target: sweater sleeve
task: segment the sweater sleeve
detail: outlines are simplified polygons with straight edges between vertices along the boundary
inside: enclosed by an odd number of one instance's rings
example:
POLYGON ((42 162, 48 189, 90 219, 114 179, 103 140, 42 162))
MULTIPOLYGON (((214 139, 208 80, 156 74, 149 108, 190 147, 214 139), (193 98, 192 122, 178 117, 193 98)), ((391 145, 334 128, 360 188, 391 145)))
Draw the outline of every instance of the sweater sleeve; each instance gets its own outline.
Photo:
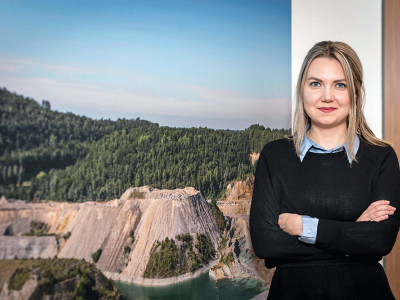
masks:
POLYGON ((250 213, 250 231, 254 252, 259 258, 264 259, 266 266, 270 268, 275 266, 282 261, 301 261, 310 260, 316 257, 320 258, 325 256, 324 251, 311 245, 300 242, 297 237, 290 235, 282 230, 279 226, 278 221, 280 209, 280 201, 276 195, 273 187, 266 157, 264 152, 261 152, 256 171, 253 195, 250 213))
POLYGON ((377 170, 378 174, 372 189, 371 203, 380 200, 389 200, 391 206, 397 207, 395 213, 385 220, 378 222, 369 221, 359 222, 343 222, 332 220, 320 219, 319 221, 315 247, 327 251, 333 251, 348 255, 376 255, 383 256, 388 254, 393 247, 399 230, 400 220, 400 175, 398 159, 394 150, 390 146, 390 151, 387 152, 380 166, 377 170))

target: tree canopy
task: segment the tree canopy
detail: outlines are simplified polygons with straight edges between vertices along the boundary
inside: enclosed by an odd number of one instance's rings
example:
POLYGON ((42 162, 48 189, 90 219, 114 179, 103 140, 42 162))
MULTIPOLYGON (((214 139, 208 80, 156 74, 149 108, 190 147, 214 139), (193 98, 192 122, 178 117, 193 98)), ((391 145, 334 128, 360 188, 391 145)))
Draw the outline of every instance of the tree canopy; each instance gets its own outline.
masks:
POLYGON ((155 123, 138 119, 134 120, 95 120, 70 113, 62 113, 51 110, 50 102, 44 100, 41 106, 35 101, 12 93, 0 88, 0 112, 1 116, 0 125, 0 183, 7 198, 16 198, 30 200, 34 198, 47 199, 58 201, 72 201, 103 200, 119 198, 126 189, 132 186, 150 185, 155 188, 168 189, 183 188, 191 186, 201 191, 206 198, 216 199, 221 197, 228 183, 234 180, 244 179, 248 175, 254 173, 255 168, 250 159, 250 152, 260 152, 265 143, 290 134, 289 130, 268 128, 258 125, 253 125, 243 131, 219 130, 204 128, 182 128, 160 127, 155 123))

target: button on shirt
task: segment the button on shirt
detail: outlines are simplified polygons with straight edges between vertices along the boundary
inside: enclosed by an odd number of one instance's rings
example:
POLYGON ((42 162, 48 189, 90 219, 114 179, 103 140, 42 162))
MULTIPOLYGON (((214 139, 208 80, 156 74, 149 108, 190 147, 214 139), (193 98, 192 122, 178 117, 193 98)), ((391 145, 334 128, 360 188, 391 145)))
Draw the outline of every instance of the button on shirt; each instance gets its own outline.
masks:
MULTIPOLYGON (((349 162, 351 164, 351 160, 348 149, 347 143, 342 144, 336 147, 329 150, 325 149, 324 147, 320 146, 312 140, 307 137, 306 133, 305 134, 304 139, 300 149, 301 149, 300 161, 302 162, 304 158, 308 152, 325 154, 323 153, 333 153, 340 152, 344 148, 346 151, 349 162)), ((311 244, 315 244, 317 234, 318 224, 319 219, 308 216, 302 215, 302 221, 303 225, 302 236, 298 238, 300 241, 311 244)), ((359 148, 360 142, 359 135, 358 137, 357 133, 354 140, 353 153, 356 154, 359 148)), ((308 124, 306 131, 307 132, 310 128, 310 124, 308 124)))

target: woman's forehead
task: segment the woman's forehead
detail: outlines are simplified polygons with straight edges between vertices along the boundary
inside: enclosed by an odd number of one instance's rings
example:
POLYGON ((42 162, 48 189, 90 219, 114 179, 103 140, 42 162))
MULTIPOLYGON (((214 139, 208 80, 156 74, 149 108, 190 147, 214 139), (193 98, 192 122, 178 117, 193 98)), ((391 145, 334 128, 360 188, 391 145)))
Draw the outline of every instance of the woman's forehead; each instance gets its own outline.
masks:
POLYGON ((320 57, 314 59, 311 63, 308 69, 306 76, 306 80, 313 79, 317 79, 323 81, 330 81, 345 80, 345 75, 342 66, 338 60, 331 58, 320 57))

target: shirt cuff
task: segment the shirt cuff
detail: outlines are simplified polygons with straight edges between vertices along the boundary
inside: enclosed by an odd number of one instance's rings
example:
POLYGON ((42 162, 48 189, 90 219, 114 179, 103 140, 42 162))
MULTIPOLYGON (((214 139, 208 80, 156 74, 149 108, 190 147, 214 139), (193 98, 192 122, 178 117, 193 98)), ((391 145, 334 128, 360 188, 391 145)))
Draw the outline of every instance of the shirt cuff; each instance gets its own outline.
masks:
POLYGON ((302 235, 303 236, 299 237, 299 240, 305 243, 311 244, 315 244, 319 219, 317 218, 313 218, 308 216, 302 215, 302 222, 303 228, 302 235))

